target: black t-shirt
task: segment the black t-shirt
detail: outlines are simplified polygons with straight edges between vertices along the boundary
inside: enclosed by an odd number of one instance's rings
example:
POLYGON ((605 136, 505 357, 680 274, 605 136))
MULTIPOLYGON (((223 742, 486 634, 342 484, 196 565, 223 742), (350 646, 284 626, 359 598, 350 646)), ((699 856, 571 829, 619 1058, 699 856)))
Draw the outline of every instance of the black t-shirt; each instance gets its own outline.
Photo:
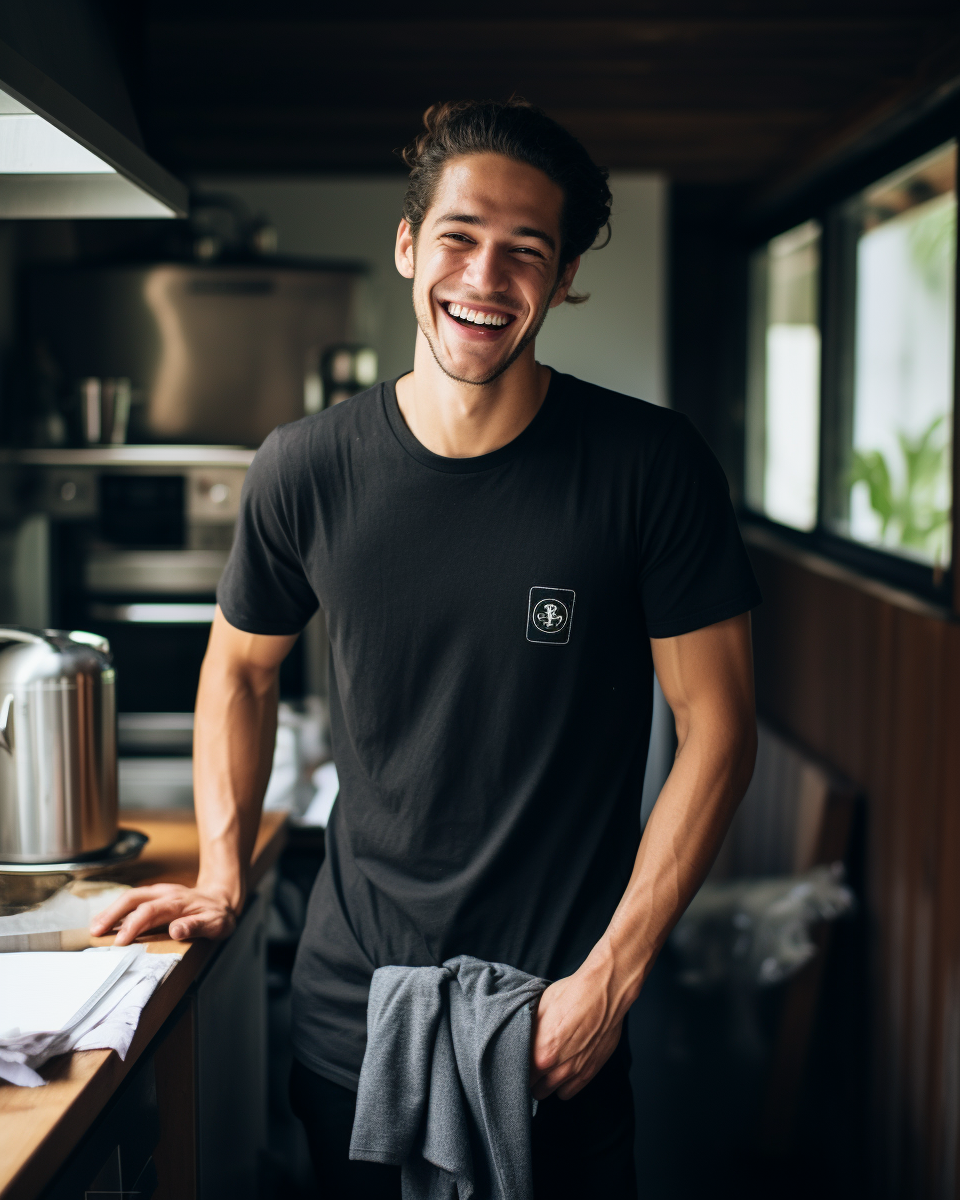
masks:
POLYGON ((434 455, 415 439, 400 414, 393 384, 381 384, 336 407, 277 429, 266 439, 247 475, 234 548, 218 591, 219 606, 234 627, 258 634, 294 634, 322 605, 331 643, 331 728, 340 789, 327 832, 327 857, 314 888, 294 973, 294 1052, 309 1068, 355 1089, 364 1050, 369 979, 381 964, 434 965, 460 953, 509 964, 539 976, 557 978, 577 969, 604 930, 628 882, 640 838, 640 803, 652 708, 651 638, 679 635, 746 611, 760 601, 719 465, 684 417, 554 372, 546 399, 530 425, 510 444, 477 458, 451 459, 434 455))

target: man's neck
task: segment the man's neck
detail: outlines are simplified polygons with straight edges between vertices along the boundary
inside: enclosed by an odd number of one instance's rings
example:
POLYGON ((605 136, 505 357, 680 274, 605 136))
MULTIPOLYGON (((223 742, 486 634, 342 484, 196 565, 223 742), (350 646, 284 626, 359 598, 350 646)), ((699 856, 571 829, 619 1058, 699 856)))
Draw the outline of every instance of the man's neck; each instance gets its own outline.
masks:
POLYGON ((550 378, 550 369, 535 362, 533 344, 497 379, 486 385, 465 384, 451 378, 440 369, 423 335, 418 330, 413 372, 401 378, 396 385, 398 406, 409 429, 421 444, 437 455, 453 458, 475 457, 497 450, 517 437, 532 420, 545 398, 550 378))

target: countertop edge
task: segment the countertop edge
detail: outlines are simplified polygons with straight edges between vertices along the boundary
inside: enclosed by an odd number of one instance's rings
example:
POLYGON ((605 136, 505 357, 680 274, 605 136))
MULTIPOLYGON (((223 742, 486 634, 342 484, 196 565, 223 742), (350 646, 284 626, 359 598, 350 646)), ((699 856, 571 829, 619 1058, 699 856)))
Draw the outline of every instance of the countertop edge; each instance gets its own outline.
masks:
POLYGON ((169 466, 198 467, 249 467, 257 451, 253 448, 237 446, 157 445, 102 446, 82 448, 18 449, 0 448, 0 464, 11 466, 61 468, 96 467, 146 467, 169 466))
MULTIPOLYGON (((119 1086, 134 1067, 181 1000, 216 953, 221 942, 197 941, 188 946, 180 961, 159 985, 143 1010, 132 1044, 123 1062, 114 1050, 96 1050, 77 1052, 50 1060, 53 1079, 80 1061, 90 1069, 78 1092, 39 1142, 32 1146, 26 1158, 8 1174, 0 1167, 0 1200, 33 1200, 53 1178, 104 1109, 119 1086)), ((266 813, 249 872, 249 888, 252 893, 278 859, 286 839, 286 822, 266 813)), ((136 813, 124 813, 129 823, 136 824, 136 813)), ((158 816, 144 813, 141 818, 158 816)))

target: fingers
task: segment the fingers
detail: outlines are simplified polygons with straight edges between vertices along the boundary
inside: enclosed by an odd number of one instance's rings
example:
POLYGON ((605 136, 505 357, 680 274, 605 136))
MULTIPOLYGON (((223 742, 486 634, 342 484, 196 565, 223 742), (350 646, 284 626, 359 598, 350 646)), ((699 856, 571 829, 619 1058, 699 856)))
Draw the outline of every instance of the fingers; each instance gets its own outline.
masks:
POLYGON ((563 1063, 540 1077, 531 1088, 532 1095, 538 1100, 542 1100, 556 1092, 561 1099, 568 1099, 587 1085, 601 1067, 605 1059, 594 1054, 587 1056, 578 1056, 563 1063))
POLYGON ((169 935, 174 940, 186 940, 198 938, 222 939, 234 931, 236 920, 231 910, 212 907, 190 912, 188 904, 181 897, 170 897, 144 903, 125 918, 116 936, 115 945, 127 945, 142 934, 165 925, 169 922, 169 935))
POLYGON ((232 910, 207 896, 177 885, 155 885, 130 890, 91 922, 91 931, 96 937, 116 928, 115 945, 126 946, 146 932, 170 924, 170 935, 175 941, 201 937, 216 939, 228 936, 235 928, 236 920, 232 910))
POLYGON ((141 904, 146 901, 155 899, 168 889, 169 885, 156 885, 131 889, 91 920, 90 931, 94 936, 100 936, 109 932, 141 904))
POLYGON ((115 939, 115 944, 119 946, 130 944, 142 934, 165 925, 182 913, 184 906, 182 898, 178 896, 169 896, 146 901, 125 916, 121 923, 115 939))
POLYGON ((541 1058, 541 1066, 538 1071, 535 1067, 531 1072, 531 1092, 536 1099, 542 1100, 551 1094, 581 1068, 586 1057, 586 1049, 561 1061, 558 1054, 548 1060, 544 1054, 541 1058))
POLYGON ((197 938, 207 938, 216 940, 227 937, 233 932, 236 922, 232 913, 228 910, 219 910, 213 909, 206 912, 179 917, 170 924, 170 936, 175 940, 187 940, 197 938))
POLYGON ((560 1099, 570 1099, 587 1085, 607 1061, 619 1043, 621 1027, 617 1025, 563 1061, 556 1062, 547 1069, 531 1075, 531 1092, 536 1099, 541 1100, 556 1092, 560 1099))

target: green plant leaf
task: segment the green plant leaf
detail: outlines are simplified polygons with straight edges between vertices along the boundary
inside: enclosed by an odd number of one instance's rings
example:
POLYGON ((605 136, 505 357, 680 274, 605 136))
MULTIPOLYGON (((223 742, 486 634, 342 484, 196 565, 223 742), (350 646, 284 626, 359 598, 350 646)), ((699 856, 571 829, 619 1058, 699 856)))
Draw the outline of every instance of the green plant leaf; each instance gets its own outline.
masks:
POLYGON ((862 452, 854 451, 851 475, 851 486, 861 481, 867 485, 871 507, 881 519, 883 535, 893 515, 895 505, 890 472, 886 460, 879 450, 862 452))
POLYGON ((880 520, 882 541, 931 554, 937 562, 945 555, 945 532, 949 530, 950 512, 940 501, 948 488, 950 463, 949 456, 950 444, 946 417, 942 415, 933 420, 923 431, 915 435, 899 432, 897 438, 904 466, 902 487, 895 488, 889 463, 881 450, 854 451, 850 479, 851 487, 860 481, 867 485, 870 505, 880 520))

